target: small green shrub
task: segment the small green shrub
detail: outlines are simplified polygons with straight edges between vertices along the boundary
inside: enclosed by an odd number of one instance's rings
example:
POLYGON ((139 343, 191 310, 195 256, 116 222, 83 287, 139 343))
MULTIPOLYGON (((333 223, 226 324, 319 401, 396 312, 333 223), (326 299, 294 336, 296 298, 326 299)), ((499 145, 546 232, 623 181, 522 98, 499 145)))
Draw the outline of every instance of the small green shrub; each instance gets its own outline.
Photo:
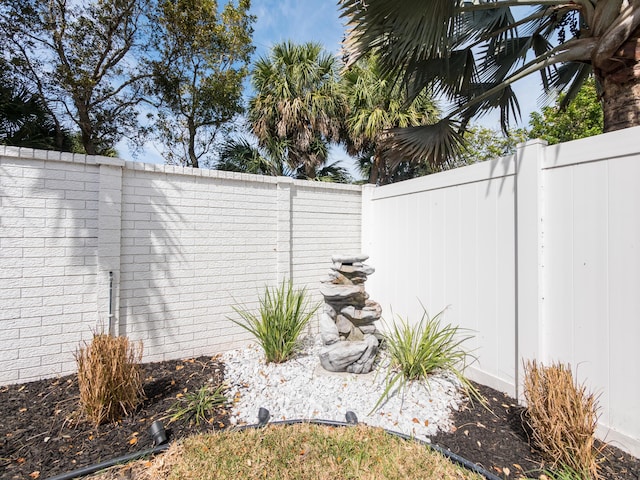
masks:
POLYGON ((598 479, 597 451, 594 446, 597 421, 597 403, 594 395, 586 391, 586 387, 574 382, 570 366, 557 363, 550 366, 540 365, 535 361, 525 363, 524 395, 527 403, 526 418, 532 432, 532 438, 535 445, 555 467, 559 467, 558 479, 598 479))
POLYGON ((225 405, 227 401, 223 392, 224 388, 222 384, 215 389, 210 386, 205 385, 196 391, 187 393, 170 407, 169 412, 170 419, 169 423, 182 419, 186 419, 199 425, 201 421, 209 422, 211 416, 217 407, 225 405))
POLYGON ((75 356, 78 369, 78 379, 80 395, 80 404, 85 413, 96 426, 108 421, 115 421, 132 412, 144 397, 139 365, 142 355, 142 343, 136 344, 132 343, 125 337, 120 336, 116 337, 106 334, 95 334, 90 342, 79 349, 75 356))
POLYGON ((294 290, 292 283, 283 281, 279 287, 265 287, 265 294, 260 300, 259 315, 244 308, 233 307, 235 311, 241 316, 242 320, 231 320, 254 335, 265 353, 267 362, 281 363, 289 359, 297 349, 299 336, 319 307, 319 304, 313 307, 309 307, 309 302, 306 297, 306 288, 294 290))
POLYGON ((420 322, 413 326, 404 319, 398 316, 397 321, 392 324, 389 332, 384 334, 384 342, 391 359, 385 390, 373 409, 374 412, 389 395, 395 385, 403 389, 407 381, 427 379, 428 375, 437 370, 443 370, 451 372, 455 375, 470 395, 484 403, 482 396, 464 376, 463 371, 469 357, 473 357, 460 346, 472 336, 460 336, 461 328, 454 326, 441 324, 440 320, 445 310, 439 312, 435 317, 431 318, 423 306, 423 314, 420 322))

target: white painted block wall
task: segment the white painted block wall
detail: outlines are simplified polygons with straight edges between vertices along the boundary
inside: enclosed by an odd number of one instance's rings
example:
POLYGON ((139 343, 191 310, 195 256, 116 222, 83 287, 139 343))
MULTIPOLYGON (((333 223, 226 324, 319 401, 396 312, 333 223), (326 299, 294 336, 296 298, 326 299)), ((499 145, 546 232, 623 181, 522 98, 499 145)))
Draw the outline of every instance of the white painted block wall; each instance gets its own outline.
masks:
POLYGON ((0 147, 0 330, 0 383, 21 382, 75 370, 73 354, 80 342, 89 338, 97 320, 96 271, 98 236, 97 212, 98 208, 98 168, 95 158, 0 147))
POLYGON ((307 286, 316 301, 317 280, 327 271, 333 252, 359 252, 360 234, 361 187, 128 162, 117 159, 0 147, 0 329, 0 384, 21 382, 75 372, 74 351, 95 332, 108 330, 144 342, 144 362, 214 354, 249 342, 250 335, 228 319, 237 316, 232 305, 255 308, 266 284, 273 286, 283 279, 292 279, 297 287, 307 286), (113 289, 110 297, 110 272, 113 276, 113 289), (334 234, 338 225, 344 226, 339 234, 334 234))

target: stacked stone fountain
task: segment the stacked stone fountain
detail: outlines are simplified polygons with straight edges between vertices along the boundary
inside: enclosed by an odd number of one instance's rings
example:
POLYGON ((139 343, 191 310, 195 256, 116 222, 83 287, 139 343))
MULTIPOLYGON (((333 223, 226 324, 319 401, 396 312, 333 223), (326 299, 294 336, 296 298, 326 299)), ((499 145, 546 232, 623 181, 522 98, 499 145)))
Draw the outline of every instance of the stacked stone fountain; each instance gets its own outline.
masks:
POLYGON ((369 299, 364 287, 367 276, 373 274, 375 269, 362 263, 368 259, 368 255, 333 255, 332 259, 333 263, 328 278, 322 281, 320 289, 325 301, 324 310, 320 316, 320 333, 324 346, 320 352, 320 364, 327 370, 336 372, 367 373, 371 371, 378 349, 379 341, 374 323, 381 317, 381 308, 378 303, 369 299))

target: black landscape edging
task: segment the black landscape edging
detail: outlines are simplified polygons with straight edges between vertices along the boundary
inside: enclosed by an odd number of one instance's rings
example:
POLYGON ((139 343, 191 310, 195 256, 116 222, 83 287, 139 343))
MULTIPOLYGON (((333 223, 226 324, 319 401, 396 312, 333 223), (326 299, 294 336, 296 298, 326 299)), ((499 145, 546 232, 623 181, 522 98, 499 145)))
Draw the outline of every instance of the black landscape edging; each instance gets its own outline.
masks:
MULTIPOLYGON (((69 480, 94 473, 100 470, 148 456, 163 452, 169 448, 169 444, 161 444, 154 448, 118 457, 48 478, 47 480, 69 480)), ((344 427, 353 426, 358 424, 356 415, 350 411, 346 413, 347 422, 317 419, 295 419, 269 422, 270 415, 268 410, 261 407, 258 416, 260 423, 235 427, 239 430, 263 428, 267 425, 289 425, 306 423, 319 425, 344 427)), ((489 480, 501 480, 500 478, 476 464, 448 450, 436 445, 399 432, 384 429, 386 433, 403 439, 407 441, 415 441, 444 456, 454 463, 478 474, 489 480)))

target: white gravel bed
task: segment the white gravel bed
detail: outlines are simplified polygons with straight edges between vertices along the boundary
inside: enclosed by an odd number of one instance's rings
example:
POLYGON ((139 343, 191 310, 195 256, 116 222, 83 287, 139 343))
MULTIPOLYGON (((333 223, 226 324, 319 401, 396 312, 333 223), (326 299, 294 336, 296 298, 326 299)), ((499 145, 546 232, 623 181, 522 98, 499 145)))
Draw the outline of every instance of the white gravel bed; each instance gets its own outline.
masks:
POLYGON ((385 390, 387 379, 387 370, 384 358, 375 371, 365 375, 326 372, 319 364, 318 352, 322 345, 307 338, 304 350, 293 359, 281 364, 266 364, 263 352, 260 347, 253 345, 247 348, 223 353, 221 360, 226 364, 225 377, 229 386, 228 397, 233 399, 231 414, 231 424, 253 424, 258 422, 257 416, 259 407, 267 408, 271 414, 271 420, 314 419, 345 421, 345 413, 350 410, 354 412, 360 422, 413 436, 425 441, 440 430, 447 431, 451 426, 449 416, 452 409, 457 410, 463 399, 456 377, 450 374, 437 374, 430 376, 428 382, 409 382, 401 392, 397 391, 373 413, 369 414, 385 390))

